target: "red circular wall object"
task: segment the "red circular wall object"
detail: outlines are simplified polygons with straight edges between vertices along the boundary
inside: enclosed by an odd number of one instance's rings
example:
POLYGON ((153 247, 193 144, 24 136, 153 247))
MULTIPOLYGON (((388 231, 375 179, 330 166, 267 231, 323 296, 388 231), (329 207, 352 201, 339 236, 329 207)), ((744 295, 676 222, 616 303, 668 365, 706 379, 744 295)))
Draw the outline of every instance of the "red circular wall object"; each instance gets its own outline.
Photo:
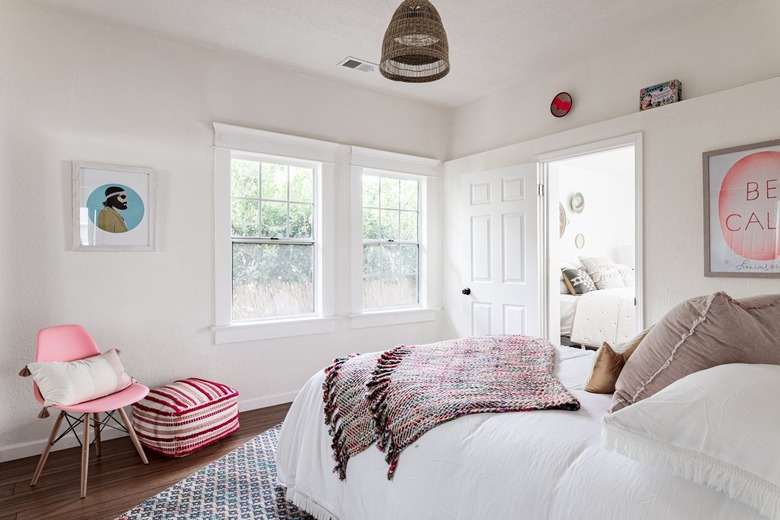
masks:
POLYGON ((552 101, 550 106, 550 110, 553 116, 558 117, 562 117, 566 115, 571 109, 573 104, 572 98, 570 94, 566 92, 561 92, 556 95, 552 101))

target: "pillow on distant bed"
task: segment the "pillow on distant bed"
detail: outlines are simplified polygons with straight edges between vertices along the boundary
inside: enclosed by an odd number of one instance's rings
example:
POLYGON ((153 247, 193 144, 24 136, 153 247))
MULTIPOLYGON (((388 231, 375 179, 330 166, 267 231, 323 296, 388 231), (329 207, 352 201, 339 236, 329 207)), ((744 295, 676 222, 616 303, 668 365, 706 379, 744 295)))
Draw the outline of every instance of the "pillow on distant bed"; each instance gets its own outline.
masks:
POLYGON ((571 295, 580 295, 597 289, 588 273, 583 268, 563 268, 562 271, 564 281, 571 295))
POLYGON ((780 426, 780 416, 777 412, 777 397, 780 393, 780 366, 763 364, 725 364, 691 374, 676 381, 651 397, 629 407, 602 417, 602 446, 639 462, 665 470, 681 477, 719 490, 770 518, 780 518, 780 444, 777 437, 780 426))
POLYGON ((653 326, 650 326, 628 341, 613 348, 605 341, 596 353, 595 360, 591 373, 587 378, 584 385, 585 390, 592 393, 602 393, 606 394, 615 392, 615 384, 626 362, 637 348, 653 326))
POLYGON ((622 277, 616 266, 610 258, 601 256, 603 257, 579 257, 580 263, 592 279, 597 289, 601 290, 625 287, 622 277))
POLYGON ((613 412, 649 397, 675 381, 689 374, 722 364, 741 363, 780 364, 780 293, 736 300, 721 291, 714 294, 690 299, 674 307, 651 330, 640 346, 627 361, 617 381, 611 408, 613 412))
POLYGON ((617 264, 616 262, 615 266, 621 276, 623 283, 625 287, 635 287, 635 273, 634 269, 627 265, 623 264, 617 264))
POLYGON ((79 360, 68 362, 53 361, 28 363, 27 368, 35 381, 45 401, 44 406, 59 405, 71 405, 105 396, 128 387, 132 382, 132 378, 124 370, 116 349, 112 349, 102 354, 79 360))

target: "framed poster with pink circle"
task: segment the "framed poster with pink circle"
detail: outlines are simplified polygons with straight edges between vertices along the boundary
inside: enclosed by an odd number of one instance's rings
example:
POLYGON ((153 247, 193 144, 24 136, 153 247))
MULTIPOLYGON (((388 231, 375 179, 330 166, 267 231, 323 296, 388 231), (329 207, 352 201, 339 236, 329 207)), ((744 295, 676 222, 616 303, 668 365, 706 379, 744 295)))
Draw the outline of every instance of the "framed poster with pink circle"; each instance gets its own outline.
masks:
POLYGON ((704 184, 705 264, 705 276, 762 277, 780 277, 780 165, 780 140, 776 140, 703 153, 704 184))

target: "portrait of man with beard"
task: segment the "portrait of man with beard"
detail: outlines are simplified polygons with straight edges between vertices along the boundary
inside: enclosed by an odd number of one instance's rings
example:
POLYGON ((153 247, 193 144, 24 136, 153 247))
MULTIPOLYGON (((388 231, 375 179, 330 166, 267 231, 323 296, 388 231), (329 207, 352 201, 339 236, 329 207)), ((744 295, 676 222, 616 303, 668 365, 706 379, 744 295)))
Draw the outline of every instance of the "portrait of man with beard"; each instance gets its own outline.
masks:
POLYGON ((102 230, 113 233, 123 233, 128 231, 127 223, 119 211, 127 210, 127 194, 123 188, 116 186, 110 186, 105 191, 105 195, 106 199, 103 203, 104 208, 98 213, 97 226, 102 230))

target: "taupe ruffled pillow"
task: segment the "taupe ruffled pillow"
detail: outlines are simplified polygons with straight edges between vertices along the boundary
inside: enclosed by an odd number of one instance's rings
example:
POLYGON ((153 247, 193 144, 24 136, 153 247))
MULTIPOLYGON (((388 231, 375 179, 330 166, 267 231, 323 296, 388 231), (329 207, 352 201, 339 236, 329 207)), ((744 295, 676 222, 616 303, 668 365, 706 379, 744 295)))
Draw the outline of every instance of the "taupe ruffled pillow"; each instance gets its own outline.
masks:
POLYGON ((626 362, 617 381, 610 412, 615 411, 648 397, 686 375, 719 365, 731 363, 780 364, 780 294, 771 294, 736 300, 721 291, 714 294, 690 299, 678 305, 668 312, 648 334, 642 344, 626 362))

